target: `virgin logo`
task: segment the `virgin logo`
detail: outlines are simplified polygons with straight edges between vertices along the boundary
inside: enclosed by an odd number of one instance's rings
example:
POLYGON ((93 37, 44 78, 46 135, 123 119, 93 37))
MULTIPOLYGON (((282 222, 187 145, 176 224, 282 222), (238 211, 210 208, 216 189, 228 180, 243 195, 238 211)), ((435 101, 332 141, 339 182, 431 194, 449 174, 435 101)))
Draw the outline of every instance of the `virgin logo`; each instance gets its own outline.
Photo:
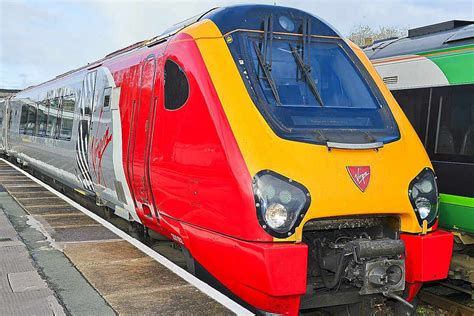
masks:
POLYGON ((346 166, 347 170, 350 176, 357 187, 363 192, 365 192, 370 180, 370 166, 346 166))

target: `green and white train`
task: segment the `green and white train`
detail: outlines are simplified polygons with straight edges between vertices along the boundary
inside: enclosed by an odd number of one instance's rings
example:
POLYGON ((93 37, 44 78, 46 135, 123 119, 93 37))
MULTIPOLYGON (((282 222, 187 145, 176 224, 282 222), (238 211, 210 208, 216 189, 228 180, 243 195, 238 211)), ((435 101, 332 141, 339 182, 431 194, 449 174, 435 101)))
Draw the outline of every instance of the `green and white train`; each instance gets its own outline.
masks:
POLYGON ((474 120, 474 21, 463 21, 455 20, 409 30, 407 37, 389 39, 377 42, 364 50, 375 66, 378 72, 395 97, 414 127, 427 150, 437 174, 440 193, 440 208, 439 225, 454 232, 457 242, 451 265, 450 278, 461 279, 474 283, 474 120))

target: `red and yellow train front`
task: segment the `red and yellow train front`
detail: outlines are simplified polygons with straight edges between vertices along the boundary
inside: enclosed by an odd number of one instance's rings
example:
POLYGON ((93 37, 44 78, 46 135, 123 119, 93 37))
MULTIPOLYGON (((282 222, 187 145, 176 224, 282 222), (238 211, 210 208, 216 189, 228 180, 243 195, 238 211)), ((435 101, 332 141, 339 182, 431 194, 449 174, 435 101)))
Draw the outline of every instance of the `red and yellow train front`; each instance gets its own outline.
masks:
POLYGON ((154 200, 159 211, 161 227, 188 249, 194 261, 196 271, 203 270, 247 304, 266 312, 296 314, 298 310, 364 302, 381 303, 398 298, 411 300, 422 282, 446 277, 452 244, 452 236, 436 229, 438 199, 435 177, 428 158, 412 127, 361 50, 343 39, 325 23, 303 12, 274 6, 244 6, 213 11, 198 22, 182 30, 168 43, 164 57, 177 65, 186 76, 190 95, 183 107, 158 112, 150 164, 154 200))

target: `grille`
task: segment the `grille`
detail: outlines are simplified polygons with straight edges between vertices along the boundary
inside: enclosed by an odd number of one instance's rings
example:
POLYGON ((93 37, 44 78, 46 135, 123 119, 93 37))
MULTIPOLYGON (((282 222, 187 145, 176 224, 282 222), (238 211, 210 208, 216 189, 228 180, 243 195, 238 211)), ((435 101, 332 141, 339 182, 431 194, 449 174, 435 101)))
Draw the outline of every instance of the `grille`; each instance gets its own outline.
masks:
POLYGON ((383 78, 383 82, 388 85, 389 84, 396 84, 398 81, 398 76, 388 76, 390 77, 385 77, 383 78))

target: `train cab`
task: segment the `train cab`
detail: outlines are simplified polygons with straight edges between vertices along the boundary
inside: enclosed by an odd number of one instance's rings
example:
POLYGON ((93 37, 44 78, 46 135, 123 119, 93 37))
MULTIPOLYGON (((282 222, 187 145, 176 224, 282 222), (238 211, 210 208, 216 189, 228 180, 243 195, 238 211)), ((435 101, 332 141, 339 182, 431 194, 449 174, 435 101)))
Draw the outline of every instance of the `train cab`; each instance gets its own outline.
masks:
MULTIPOLYGON (((321 20, 298 10, 263 6, 245 6, 212 11, 182 31, 195 41, 215 91, 214 99, 207 102, 208 107, 223 110, 217 117, 225 116, 220 133, 227 131, 237 148, 226 147, 226 151, 236 168, 239 190, 234 190, 220 182, 220 197, 214 196, 211 203, 222 200, 222 207, 216 210, 227 221, 211 229, 222 234, 222 248, 214 248, 226 258, 240 258, 234 262, 224 262, 207 254, 196 260, 205 266, 219 266, 214 275, 221 281, 232 274, 234 280, 224 284, 239 291, 246 302, 268 312, 284 312, 370 301, 373 306, 381 297, 401 299, 405 290, 405 299, 411 300, 422 282, 445 277, 449 263, 452 235, 436 230, 438 199, 436 178, 428 157, 414 130, 362 51, 321 20), (234 202, 240 198, 246 205, 238 205, 234 202)), ((196 232, 195 243, 208 241, 213 233, 201 235, 196 232)), ((184 53, 175 52, 178 61, 184 53)), ((173 50, 173 40, 168 48, 173 50)))

